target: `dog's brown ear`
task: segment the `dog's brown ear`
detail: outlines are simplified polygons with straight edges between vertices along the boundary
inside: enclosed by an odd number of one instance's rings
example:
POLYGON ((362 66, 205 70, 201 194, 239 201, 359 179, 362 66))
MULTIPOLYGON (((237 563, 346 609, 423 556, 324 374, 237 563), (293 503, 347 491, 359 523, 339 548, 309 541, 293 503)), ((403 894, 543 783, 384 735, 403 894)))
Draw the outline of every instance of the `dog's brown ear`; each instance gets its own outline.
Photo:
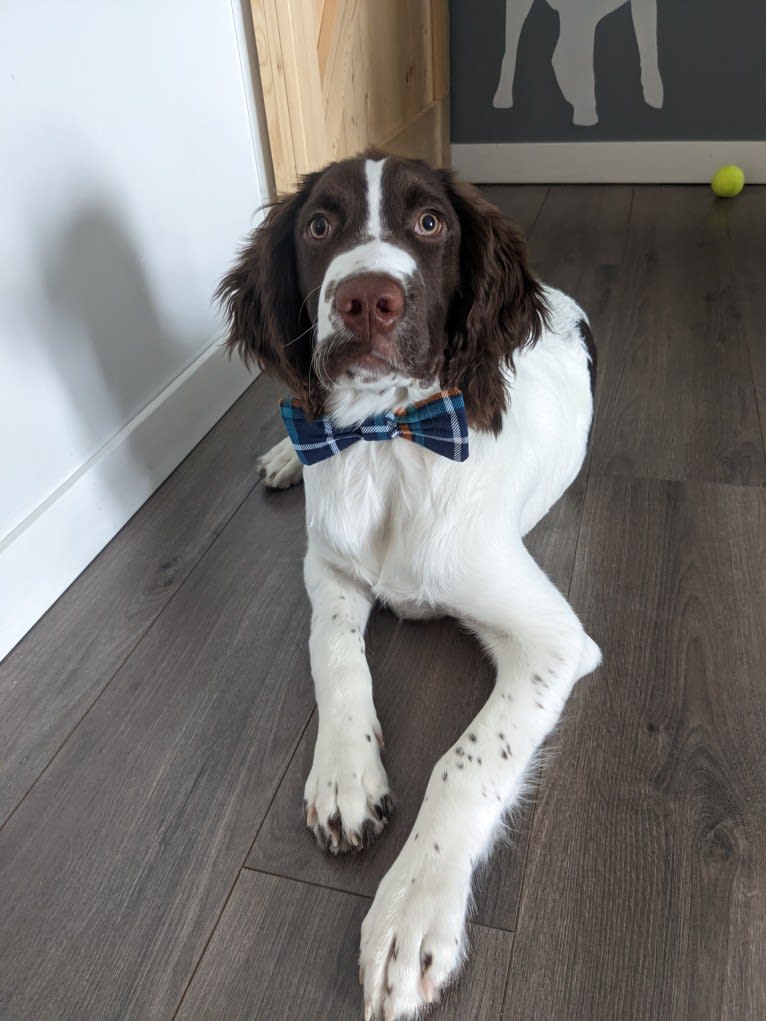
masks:
POLYGON ((303 303, 299 287, 294 238, 297 217, 317 174, 305 178, 299 191, 273 205, 264 221, 247 239, 234 266, 222 279, 214 295, 223 311, 227 332, 225 343, 230 353, 237 352, 247 364, 255 362, 266 372, 281 380, 299 399, 308 400, 312 350, 312 323, 303 303))
POLYGON ((462 390, 470 423, 476 428, 498 432, 501 427, 501 416, 507 405, 507 391, 500 370, 502 364, 512 368, 514 352, 538 340, 548 315, 542 287, 529 268, 525 242, 520 231, 472 187, 456 180, 450 171, 442 171, 443 180, 460 223, 461 235, 460 258, 460 279, 447 324, 447 345, 442 382, 446 387, 457 386, 462 390))

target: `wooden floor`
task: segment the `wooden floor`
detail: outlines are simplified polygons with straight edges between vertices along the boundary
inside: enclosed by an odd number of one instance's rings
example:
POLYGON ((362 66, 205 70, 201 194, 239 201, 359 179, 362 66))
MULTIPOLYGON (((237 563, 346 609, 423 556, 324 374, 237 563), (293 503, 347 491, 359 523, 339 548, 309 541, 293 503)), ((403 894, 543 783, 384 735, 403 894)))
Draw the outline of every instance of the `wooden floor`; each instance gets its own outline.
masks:
MULTIPOLYGON (((530 546, 605 651, 604 666, 576 687, 531 801, 477 884, 469 965, 433 1018, 606 1021, 766 1018, 766 461, 766 189, 750 187, 729 203, 698 187, 526 187, 486 189, 526 229, 541 276, 573 294, 589 310, 600 353, 599 402, 589 461, 576 484, 531 537, 530 546)), ((474 642, 449 622, 410 624, 376 613, 370 625, 369 650, 398 812, 380 842, 362 857, 332 859, 321 854, 301 822, 301 793, 316 727, 307 651, 308 605, 302 588, 303 490, 274 494, 258 484, 255 457, 281 435, 274 384, 260 378, 0 667, 0 1017, 3 1021, 121 1019, 350 1019, 362 1016, 355 966, 359 926, 378 882, 404 841, 433 764, 487 697, 492 677, 474 642)))

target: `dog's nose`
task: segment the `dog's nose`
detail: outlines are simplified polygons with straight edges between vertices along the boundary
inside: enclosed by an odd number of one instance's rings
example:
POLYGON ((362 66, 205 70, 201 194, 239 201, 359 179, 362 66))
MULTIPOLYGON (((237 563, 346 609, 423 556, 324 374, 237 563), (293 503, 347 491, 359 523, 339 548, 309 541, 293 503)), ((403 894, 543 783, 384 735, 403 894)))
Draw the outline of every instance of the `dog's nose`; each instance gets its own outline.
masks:
POLYGON ((346 326, 359 336, 368 339, 375 334, 386 334, 392 331, 404 312, 404 293, 402 287, 390 277, 379 274, 361 274, 344 280, 337 287, 335 298, 336 308, 346 326))

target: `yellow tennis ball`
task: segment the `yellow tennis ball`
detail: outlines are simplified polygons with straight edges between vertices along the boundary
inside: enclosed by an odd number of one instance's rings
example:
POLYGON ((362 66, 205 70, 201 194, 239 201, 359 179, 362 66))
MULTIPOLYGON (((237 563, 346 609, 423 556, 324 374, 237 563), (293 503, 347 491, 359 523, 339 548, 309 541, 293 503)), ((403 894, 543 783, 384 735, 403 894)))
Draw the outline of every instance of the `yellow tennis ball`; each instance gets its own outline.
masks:
POLYGON ((745 180, 744 174, 741 168, 735 165, 727 165, 719 168, 713 176, 711 183, 711 187, 714 193, 720 197, 733 197, 739 194, 742 190, 744 186, 745 180))

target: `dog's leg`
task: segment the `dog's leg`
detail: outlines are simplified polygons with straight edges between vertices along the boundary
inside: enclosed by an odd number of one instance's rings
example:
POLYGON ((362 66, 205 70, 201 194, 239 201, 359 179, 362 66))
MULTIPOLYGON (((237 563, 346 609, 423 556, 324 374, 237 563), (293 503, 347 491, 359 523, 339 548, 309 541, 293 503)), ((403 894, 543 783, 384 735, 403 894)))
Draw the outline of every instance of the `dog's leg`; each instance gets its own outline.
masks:
POLYGON ((501 66, 500 76, 496 92, 493 99, 493 107, 498 108, 511 108, 513 104, 513 91, 519 41, 522 29, 531 8, 533 0, 507 0, 506 7, 505 42, 505 51, 501 66))
POLYGON ((373 702, 371 677, 365 654, 364 633, 373 600, 371 593, 335 569, 309 548, 304 567, 306 585, 312 605, 310 653, 318 710, 318 733, 312 768, 305 786, 306 821, 321 846, 335 853, 361 849, 370 844, 390 817, 392 805, 387 777, 381 761, 382 735, 373 702))
POLYGON ((566 7, 559 11, 560 21, 560 33, 552 58, 552 64, 557 80, 565 99, 573 105, 573 125, 592 126, 598 122, 595 93, 594 56, 595 21, 578 11, 566 7))
POLYGON ((658 63, 657 26, 657 0, 631 0, 631 13, 640 57, 642 89, 645 101, 649 106, 660 109, 663 105, 664 91, 658 63))
POLYGON ((570 606, 520 545, 511 554, 478 570, 453 609, 467 617, 498 665, 496 688, 480 713, 434 768, 420 812, 402 851, 382 881, 362 927, 360 963, 366 1014, 386 1018, 411 1017, 424 1004, 433 1001, 458 968, 465 945, 465 922, 473 869, 488 853, 506 810, 517 802, 525 774, 537 749, 556 723, 575 681, 600 663, 600 651, 586 634, 570 606))
POLYGON ((303 466, 298 457, 290 439, 287 437, 278 443, 259 459, 257 465, 259 472, 265 483, 269 488, 285 489, 297 484, 302 480, 303 466))

